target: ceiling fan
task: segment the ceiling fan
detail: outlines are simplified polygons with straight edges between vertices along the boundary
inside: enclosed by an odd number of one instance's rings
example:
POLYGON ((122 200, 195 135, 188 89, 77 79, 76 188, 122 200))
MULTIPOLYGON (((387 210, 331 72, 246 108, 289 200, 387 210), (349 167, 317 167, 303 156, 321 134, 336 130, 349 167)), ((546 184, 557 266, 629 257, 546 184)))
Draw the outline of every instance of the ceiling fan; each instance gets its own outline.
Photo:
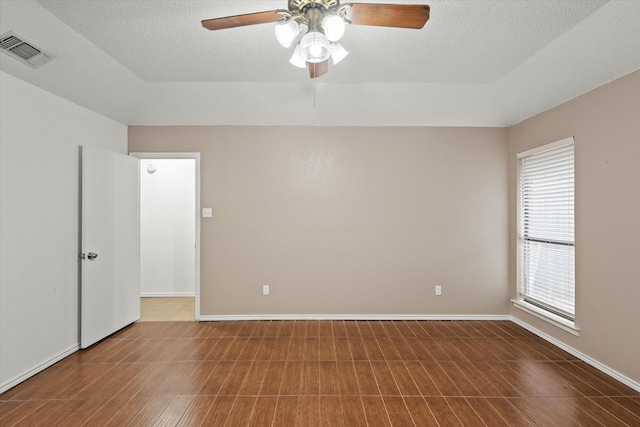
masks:
POLYGON ((308 68, 311 78, 319 77, 328 72, 330 57, 335 65, 349 53, 338 42, 344 33, 346 24, 417 29, 423 28, 429 18, 430 6, 424 5, 362 3, 346 3, 341 5, 339 0, 288 0, 288 10, 277 10, 260 12, 203 20, 201 26, 212 31, 243 26, 277 22, 275 29, 276 38, 283 47, 288 48, 297 40, 296 46, 289 63, 300 68, 308 68))

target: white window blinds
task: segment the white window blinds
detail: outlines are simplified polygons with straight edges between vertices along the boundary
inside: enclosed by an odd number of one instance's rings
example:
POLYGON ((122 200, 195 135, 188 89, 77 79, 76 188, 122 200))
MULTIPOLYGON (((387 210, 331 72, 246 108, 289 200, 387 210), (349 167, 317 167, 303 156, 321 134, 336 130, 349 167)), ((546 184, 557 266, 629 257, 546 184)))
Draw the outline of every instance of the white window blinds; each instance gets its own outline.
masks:
POLYGON ((519 205, 518 220, 519 244, 520 299, 571 320, 575 318, 575 262, 574 239, 574 150, 573 137, 517 155, 519 159, 519 205))

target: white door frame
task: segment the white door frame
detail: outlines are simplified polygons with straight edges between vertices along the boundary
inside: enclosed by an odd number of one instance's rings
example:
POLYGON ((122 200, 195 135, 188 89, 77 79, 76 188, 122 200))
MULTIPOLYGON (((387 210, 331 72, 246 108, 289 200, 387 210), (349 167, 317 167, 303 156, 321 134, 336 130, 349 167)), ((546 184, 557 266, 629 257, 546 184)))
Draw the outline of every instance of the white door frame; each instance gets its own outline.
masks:
POLYGON ((200 152, 130 152, 129 154, 140 159, 195 159, 195 199, 196 203, 195 210, 195 270, 195 321, 200 321, 200 229, 201 225, 200 206, 200 152))

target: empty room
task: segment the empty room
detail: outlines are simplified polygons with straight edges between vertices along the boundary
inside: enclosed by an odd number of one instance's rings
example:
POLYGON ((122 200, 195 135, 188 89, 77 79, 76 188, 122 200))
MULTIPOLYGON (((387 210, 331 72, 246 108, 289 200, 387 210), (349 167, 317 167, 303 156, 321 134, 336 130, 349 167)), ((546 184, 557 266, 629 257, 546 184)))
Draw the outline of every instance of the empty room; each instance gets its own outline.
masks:
POLYGON ((0 0, 0 425, 7 426, 139 425, 144 426, 640 426, 640 2, 621 0, 393 0, 358 2, 331 0, 0 0))

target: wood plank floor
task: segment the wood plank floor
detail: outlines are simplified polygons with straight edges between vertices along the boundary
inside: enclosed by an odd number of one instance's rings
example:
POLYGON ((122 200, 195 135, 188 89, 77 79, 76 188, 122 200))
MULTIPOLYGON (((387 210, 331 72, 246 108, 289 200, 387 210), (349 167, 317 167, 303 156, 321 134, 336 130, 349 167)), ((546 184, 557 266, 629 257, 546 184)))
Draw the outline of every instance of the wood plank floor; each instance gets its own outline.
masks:
POLYGON ((640 394, 509 321, 238 321, 234 322, 138 322, 86 350, 74 354, 0 396, 0 426, 201 426, 446 426, 640 426, 640 394))

